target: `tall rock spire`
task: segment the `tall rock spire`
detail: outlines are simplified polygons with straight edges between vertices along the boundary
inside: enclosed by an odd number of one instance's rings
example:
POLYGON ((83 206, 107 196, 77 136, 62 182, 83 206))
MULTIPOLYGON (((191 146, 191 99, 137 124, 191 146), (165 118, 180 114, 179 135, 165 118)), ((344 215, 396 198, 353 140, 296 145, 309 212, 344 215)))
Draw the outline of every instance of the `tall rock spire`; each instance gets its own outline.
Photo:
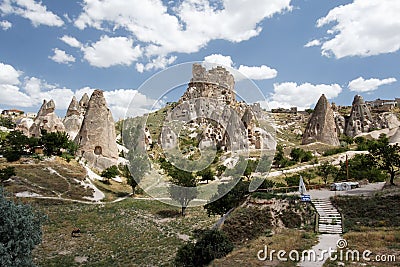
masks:
POLYGON ((102 91, 100 90, 95 90, 90 98, 86 112, 79 132, 74 141, 79 145, 78 155, 83 157, 87 161, 90 166, 100 170, 103 170, 113 165, 117 165, 118 155, 119 155, 116 140, 115 124, 110 110, 108 109, 107 104, 102 91))
POLYGON ((64 132, 65 128, 60 118, 56 115, 55 110, 55 104, 53 100, 50 100, 48 103, 45 99, 32 125, 29 129, 29 136, 37 137, 41 137, 41 131, 44 130, 48 132, 55 132, 59 131, 64 132))
POLYGON ((346 135, 353 137, 361 133, 368 132, 370 131, 371 126, 373 122, 372 118, 371 113, 368 107, 365 103, 363 97, 359 95, 356 95, 353 101, 350 116, 347 122, 345 130, 346 135))
POLYGON ((333 111, 327 99, 323 93, 315 107, 314 111, 311 116, 309 120, 305 131, 303 135, 302 144, 309 144, 315 142, 319 142, 337 146, 340 144, 336 127, 333 111))
POLYGON ((84 114, 75 96, 72 99, 67 111, 66 116, 63 121, 65 127, 65 131, 68 133, 70 140, 74 140, 80 129, 82 124, 83 118, 83 114, 84 114))

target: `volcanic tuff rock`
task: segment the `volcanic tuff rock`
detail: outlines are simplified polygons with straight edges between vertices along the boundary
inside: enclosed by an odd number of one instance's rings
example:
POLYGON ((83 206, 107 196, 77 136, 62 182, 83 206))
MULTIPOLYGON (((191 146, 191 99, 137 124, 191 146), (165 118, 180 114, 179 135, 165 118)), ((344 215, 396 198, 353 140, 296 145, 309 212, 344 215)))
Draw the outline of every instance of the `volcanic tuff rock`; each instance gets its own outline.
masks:
POLYGON ((83 116, 84 115, 88 106, 89 101, 89 97, 87 93, 85 93, 82 97, 80 101, 79 100, 80 112, 83 116))
POLYGON ((61 132, 65 131, 65 127, 60 118, 56 115, 55 110, 55 104, 53 100, 50 100, 48 103, 45 99, 32 125, 29 130, 29 136, 37 137, 41 136, 41 130, 45 130, 48 132, 54 132, 61 131, 61 132))
POLYGON ((400 128, 398 128, 393 136, 390 137, 389 142, 392 144, 396 144, 396 143, 400 145, 400 128))
POLYGON ((30 118, 22 118, 22 119, 18 121, 16 126, 16 130, 21 131, 24 135, 29 136, 29 130, 32 125, 33 125, 34 121, 30 118))
MULTIPOLYGON (((221 66, 208 70, 199 64, 194 64, 192 70, 193 76, 188 85, 188 88, 175 107, 166 114, 166 121, 171 124, 175 122, 192 124, 187 130, 196 129, 203 129, 202 135, 196 137, 200 142, 199 147, 204 148, 212 146, 235 150, 240 150, 249 148, 254 149, 275 149, 276 143, 272 134, 256 126, 267 120, 266 112, 262 110, 259 104, 249 105, 243 102, 236 101, 234 89, 234 78, 232 74, 221 66)), ((177 143, 177 138, 179 131, 174 130, 174 126, 164 126, 160 139, 161 143, 164 148, 173 148, 177 143)), ((194 131, 191 135, 195 135, 194 131)))
POLYGON ((99 170, 103 170, 113 165, 117 165, 118 155, 119 155, 116 140, 115 124, 110 110, 108 109, 107 104, 102 91, 100 90, 95 90, 90 98, 80 131, 74 140, 79 146, 78 155, 82 156, 87 161, 88 165, 99 170))
POLYGON ((83 118, 83 116, 86 110, 87 105, 86 103, 86 107, 81 106, 80 103, 84 104, 83 103, 82 100, 78 103, 75 97, 75 95, 72 99, 63 122, 65 127, 65 131, 67 132, 71 140, 74 140, 80 129, 82 124, 83 118))
POLYGON ((315 142, 320 142, 336 146, 340 144, 339 141, 333 111, 329 103, 324 94, 323 93, 316 105, 314 111, 311 116, 309 120, 305 131, 303 135, 302 144, 309 144, 315 142))
POLYGON ((345 128, 345 132, 347 136, 353 137, 361 133, 369 132, 371 130, 373 121, 371 113, 368 107, 365 103, 361 95, 356 95, 353 100, 351 112, 345 128))

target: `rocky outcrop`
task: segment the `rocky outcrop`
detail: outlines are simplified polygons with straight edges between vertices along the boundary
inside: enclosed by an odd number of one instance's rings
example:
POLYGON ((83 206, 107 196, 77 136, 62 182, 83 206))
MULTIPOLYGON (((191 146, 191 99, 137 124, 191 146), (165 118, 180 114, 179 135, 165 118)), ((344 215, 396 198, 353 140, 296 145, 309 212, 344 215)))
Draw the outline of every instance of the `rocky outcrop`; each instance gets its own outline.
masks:
POLYGON ((65 128, 60 118, 56 115, 55 110, 55 104, 53 100, 50 100, 48 103, 45 99, 32 125, 29 129, 29 136, 36 137, 41 137, 41 131, 44 130, 48 132, 58 132, 56 131, 64 132, 65 128))
POLYGON ((82 156, 87 162, 90 167, 100 170, 103 170, 113 165, 117 164, 119 154, 116 142, 115 124, 110 110, 108 109, 107 104, 102 91, 100 90, 95 90, 90 98, 84 118, 80 130, 75 139, 75 142, 79 145, 78 156, 82 156))
POLYGON ((66 116, 63 121, 65 127, 65 131, 68 133, 70 140, 74 140, 80 129, 82 124, 84 112, 85 112, 86 108, 81 107, 80 105, 74 96, 69 106, 67 111, 66 116))
POLYGON ((34 121, 30 118, 23 118, 18 121, 17 121, 15 130, 20 131, 24 134, 24 135, 29 136, 29 130, 32 125, 33 125, 34 121))
POLYGON ((177 138, 182 127, 181 125, 188 124, 185 130, 191 136, 195 136, 199 141, 199 148, 205 148, 215 146, 224 149, 238 150, 251 149, 275 149, 276 143, 272 133, 266 131, 267 127, 262 127, 268 116, 259 104, 249 105, 243 102, 236 101, 234 87, 234 78, 232 74, 221 66, 208 70, 199 64, 194 64, 192 71, 193 78, 189 82, 188 87, 176 106, 167 112, 166 117, 167 124, 164 125, 160 138, 160 142, 164 148, 173 148, 178 143, 177 138), (198 135, 194 129, 203 129, 202 134, 198 135))
POLYGON ((400 128, 398 128, 393 136, 391 136, 389 140, 390 144, 399 144, 400 146, 400 128))
POLYGON ((311 116, 309 120, 305 131, 303 135, 302 144, 309 144, 315 142, 320 142, 336 146, 340 144, 338 138, 338 134, 334 117, 334 114, 329 103, 324 94, 320 98, 315 107, 314 111, 311 116))
POLYGON ((347 136, 353 137, 359 134, 369 132, 372 128, 373 123, 373 119, 370 111, 364 100, 361 95, 356 95, 353 100, 351 112, 345 128, 345 132, 347 136))
POLYGON ((88 106, 89 101, 89 97, 87 93, 85 93, 82 97, 80 101, 79 100, 80 112, 83 116, 84 115, 88 106))

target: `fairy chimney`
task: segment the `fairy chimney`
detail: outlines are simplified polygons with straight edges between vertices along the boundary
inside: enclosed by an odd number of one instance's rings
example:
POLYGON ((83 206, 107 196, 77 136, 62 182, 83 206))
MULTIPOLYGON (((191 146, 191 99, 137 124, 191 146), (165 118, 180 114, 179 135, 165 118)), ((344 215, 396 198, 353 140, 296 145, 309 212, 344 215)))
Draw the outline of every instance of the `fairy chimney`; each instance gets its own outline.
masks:
POLYGON ((50 100, 48 103, 45 99, 32 125, 29 129, 29 136, 36 137, 40 137, 42 130, 49 132, 64 132, 65 128, 63 123, 61 119, 56 115, 55 110, 55 104, 53 100, 50 100))
POLYGON ((80 129, 82 124, 83 118, 83 112, 81 109, 81 107, 78 102, 74 96, 72 99, 67 111, 66 116, 63 121, 65 127, 65 131, 68 133, 70 140, 74 140, 80 129))
POLYGON ((333 111, 327 99, 323 93, 315 107, 314 111, 311 116, 309 120, 305 131, 303 135, 302 144, 309 144, 315 142, 319 142, 337 146, 337 145, 341 144, 339 142, 334 115, 333 111))
POLYGON ((89 166, 101 171, 117 163, 119 155, 116 140, 115 124, 111 112, 108 107, 102 91, 100 90, 95 90, 90 98, 80 130, 75 139, 75 141, 79 146, 78 155, 83 157, 87 162, 89 166))
POLYGON ((371 113, 362 96, 356 94, 353 101, 350 116, 347 122, 345 130, 346 135, 353 137, 357 135, 362 133, 369 132, 372 127, 372 118, 371 113))

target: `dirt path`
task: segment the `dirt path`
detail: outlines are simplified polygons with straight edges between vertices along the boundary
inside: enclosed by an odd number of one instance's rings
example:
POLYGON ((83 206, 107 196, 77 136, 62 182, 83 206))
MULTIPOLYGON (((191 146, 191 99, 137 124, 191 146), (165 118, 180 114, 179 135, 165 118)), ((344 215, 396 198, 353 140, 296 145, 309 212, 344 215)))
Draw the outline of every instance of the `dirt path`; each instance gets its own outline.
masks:
POLYGON ((307 257, 298 264, 298 266, 307 267, 322 267, 324 263, 330 256, 329 251, 336 250, 338 240, 341 240, 341 236, 338 234, 321 234, 319 237, 319 242, 308 251, 312 251, 313 252, 309 253, 309 256, 307 257))

